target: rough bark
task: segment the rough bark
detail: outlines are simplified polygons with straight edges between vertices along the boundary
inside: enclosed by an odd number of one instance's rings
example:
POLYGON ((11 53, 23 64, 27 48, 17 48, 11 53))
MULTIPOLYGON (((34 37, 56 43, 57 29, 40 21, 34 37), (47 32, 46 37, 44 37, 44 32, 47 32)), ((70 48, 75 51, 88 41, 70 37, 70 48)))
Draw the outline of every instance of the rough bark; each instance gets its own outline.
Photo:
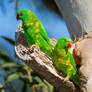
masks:
MULTIPOLYGON (((79 90, 72 82, 68 81, 66 81, 64 80, 65 76, 61 73, 57 71, 53 65, 51 58, 49 57, 38 49, 34 47, 32 51, 30 52, 26 51, 28 50, 28 48, 25 37, 23 31, 21 23, 20 25, 19 23, 18 28, 15 34, 16 43, 15 44, 15 49, 17 56, 21 59, 36 72, 42 77, 48 81, 50 83, 60 92, 79 92, 79 90)), ((55 43, 56 45, 57 40, 53 39, 50 39, 51 43, 54 49, 55 43)))
POLYGON ((92 80, 92 35, 86 35, 82 37, 75 43, 75 45, 73 51, 73 53, 77 59, 77 61, 79 57, 80 66, 81 65, 79 69, 79 70, 80 80, 79 78, 80 82, 80 91, 83 92, 92 92, 91 85, 92 87, 92 82, 91 84, 92 80), (90 79, 90 83, 89 81, 90 79))
MULTIPOLYGON (((34 47, 31 52, 27 52, 28 48, 25 37, 23 31, 21 23, 18 26, 18 28, 15 34, 16 43, 15 44, 15 49, 17 56, 21 59, 36 72, 42 77, 45 79, 55 87, 56 87, 56 89, 60 92, 79 92, 79 88, 75 86, 72 82, 68 81, 64 81, 65 76, 61 73, 57 71, 53 65, 51 58, 46 55, 46 54, 42 52, 38 49, 34 47)), ((80 38, 78 39, 77 40, 73 45, 71 50, 70 48, 70 52, 73 53, 74 56, 76 61, 77 62, 81 63, 81 67, 79 69, 80 79, 80 83, 79 87, 80 87, 80 92, 91 92, 91 89, 90 82, 87 82, 91 79, 91 81, 92 79, 91 77, 90 79, 90 76, 92 72, 92 53, 91 55, 92 49, 91 50, 92 44, 92 36, 90 35, 85 35, 80 38)), ((56 45, 57 40, 53 39, 50 39, 51 43, 54 49, 55 43, 56 45)))
MULTIPOLYGON (((62 13, 64 19, 69 30, 71 36, 71 38, 74 33, 77 37, 82 36, 74 45, 72 49, 73 55, 74 53, 75 60, 81 64, 81 67, 79 68, 80 78, 80 90, 83 92, 92 92, 92 90, 90 86, 91 85, 90 83, 90 79, 92 82, 92 47, 91 49, 92 45, 92 39, 89 35, 89 37, 85 39, 85 37, 83 37, 83 32, 87 32, 90 35, 92 35, 92 11, 91 13, 92 9, 92 0, 55 0, 57 4, 58 5, 60 10, 62 13)), ((66 90, 65 86, 63 87, 64 86, 59 86, 60 83, 56 83, 56 85, 54 85, 54 84, 50 78, 50 83, 52 83, 57 89, 61 89, 59 91, 63 90, 63 88, 65 92, 66 90), (56 86, 57 84, 59 87, 56 86), (60 87, 62 88, 59 88, 60 87)), ((71 89, 77 88, 75 86, 73 87, 72 85, 71 89)), ((46 79, 43 75, 45 74, 42 74, 42 76, 46 79)), ((22 54, 18 53, 16 53, 20 55, 19 56, 22 54)), ((40 74, 38 70, 37 72, 40 74)), ((62 80, 61 85, 63 82, 62 80)), ((68 88, 67 90, 69 90, 69 87, 68 88)), ((52 43, 54 42, 53 40, 52 43)), ((42 55, 41 53, 40 56, 42 55)), ((33 69, 35 70, 34 67, 33 69)), ((48 78, 47 79, 49 82, 48 78)), ((36 58, 35 56, 34 58, 36 58)), ((47 59, 46 61, 48 61, 47 59)), ((65 81, 64 85, 65 83, 66 83, 65 81)), ((69 83, 68 87, 69 85, 70 85, 69 83)))
MULTIPOLYGON (((92 32, 92 0, 55 0, 57 4, 59 7, 60 11, 62 11, 62 14, 68 28, 71 36, 71 38, 74 33, 77 37, 82 36, 78 41, 74 43, 72 48, 71 51, 73 54, 75 58, 81 65, 79 69, 80 79, 80 91, 83 92, 92 92, 90 79, 92 82, 92 36, 91 38, 92 32), (83 32, 87 32, 89 34, 84 36, 83 36, 83 32)), ((32 52, 30 53, 26 53, 27 47, 28 49, 27 44, 25 38, 22 31, 21 27, 17 27, 19 28, 16 33, 16 43, 15 48, 16 54, 36 72, 44 78, 54 86, 55 86, 58 91, 61 92, 79 92, 78 88, 71 82, 69 81, 64 81, 64 76, 56 71, 52 64, 53 64, 50 58, 46 55, 38 50, 39 49, 34 48, 32 52)), ((55 40, 51 40, 53 45, 54 46, 56 42, 55 40)))
MULTIPOLYGON (((88 35, 92 36, 92 12, 91 14, 92 8, 92 0, 55 0, 56 3, 60 10, 61 13, 62 11, 62 14, 68 28, 69 32, 72 38, 73 33, 74 34, 78 37, 83 36, 84 31, 85 32, 89 34, 88 35)), ((78 58, 82 59, 80 60, 81 66, 79 70, 81 75, 80 78, 81 91, 86 92, 92 92, 92 87, 91 89, 92 82, 91 84, 92 80, 92 38, 90 37, 84 40, 83 39, 80 41, 78 41, 75 47, 75 53, 76 51, 77 55, 80 55, 76 58, 78 59, 78 58)))

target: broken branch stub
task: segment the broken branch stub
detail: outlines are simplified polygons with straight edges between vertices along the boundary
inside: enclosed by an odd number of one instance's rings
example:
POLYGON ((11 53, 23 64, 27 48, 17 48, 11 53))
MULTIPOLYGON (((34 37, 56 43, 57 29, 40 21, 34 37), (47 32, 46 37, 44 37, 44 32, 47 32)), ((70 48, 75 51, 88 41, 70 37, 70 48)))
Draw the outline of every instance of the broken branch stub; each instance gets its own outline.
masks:
MULTIPOLYGON (((55 87, 57 91, 62 92, 79 92, 78 88, 71 82, 69 81, 64 81, 64 77, 65 78, 63 74, 58 72, 53 65, 51 58, 44 53, 40 51, 36 48, 32 48, 34 49, 30 52, 26 53, 26 52, 28 48, 26 40, 24 34, 22 27, 22 26, 21 22, 18 26, 18 27, 15 34, 15 40, 16 38, 15 47, 15 51, 17 56, 22 60, 31 68, 38 74, 45 79, 55 87)), ((55 43, 56 45, 57 40, 53 39, 50 39, 51 43, 54 49, 55 43)))
POLYGON ((74 51, 75 51, 75 56, 77 56, 81 59, 80 62, 81 60, 80 65, 81 65, 79 69, 80 79, 80 91, 83 92, 92 92, 92 89, 89 88, 92 87, 92 84, 90 85, 91 82, 90 79, 92 79, 92 74, 91 76, 92 72, 92 35, 85 35, 79 39, 78 40, 76 43, 74 51), (90 83, 88 82, 90 81, 90 83))

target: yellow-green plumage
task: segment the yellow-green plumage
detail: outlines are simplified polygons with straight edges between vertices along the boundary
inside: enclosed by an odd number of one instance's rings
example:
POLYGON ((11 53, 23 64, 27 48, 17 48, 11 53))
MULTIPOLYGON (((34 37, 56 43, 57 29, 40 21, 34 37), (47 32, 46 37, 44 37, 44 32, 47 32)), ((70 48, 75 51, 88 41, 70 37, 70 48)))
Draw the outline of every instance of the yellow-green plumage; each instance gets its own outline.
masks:
POLYGON ((68 47, 67 46, 69 42, 72 42, 72 40, 65 37, 64 37, 60 39, 57 43, 54 49, 52 59, 55 66, 58 71, 62 72, 66 75, 67 75, 68 78, 73 81, 77 84, 79 84, 78 78, 79 80, 79 75, 78 75, 76 67, 75 62, 72 55, 68 50, 68 47))
POLYGON ((42 51, 48 55, 51 56, 52 52, 52 47, 50 43, 49 39, 45 30, 42 24, 30 10, 20 10, 17 14, 19 17, 23 22, 23 27, 25 36, 29 47, 31 47, 33 45, 37 45, 40 49, 42 51))

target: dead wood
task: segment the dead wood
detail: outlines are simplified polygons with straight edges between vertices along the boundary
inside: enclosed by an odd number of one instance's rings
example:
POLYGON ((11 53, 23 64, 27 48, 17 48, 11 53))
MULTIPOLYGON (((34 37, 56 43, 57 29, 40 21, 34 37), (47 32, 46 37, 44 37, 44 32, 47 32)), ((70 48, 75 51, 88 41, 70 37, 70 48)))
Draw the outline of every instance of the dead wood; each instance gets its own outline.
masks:
MULTIPOLYGON (((53 65, 53 63, 50 57, 49 57, 44 53, 39 50, 40 49, 34 48, 33 48, 31 52, 26 53, 28 49, 27 43, 23 32, 22 26, 21 22, 18 26, 17 30, 15 34, 15 40, 16 38, 15 47, 15 51, 17 56, 22 60, 31 68, 38 74, 45 79, 50 83, 60 92, 79 92, 79 88, 70 81, 64 81, 65 76, 61 73, 58 72, 53 65)), ((92 65, 88 68, 89 64, 92 64, 91 62, 91 59, 92 57, 90 53, 91 53, 91 50, 86 49, 85 44, 86 43, 89 49, 90 48, 92 47, 92 43, 89 42, 92 40, 92 38, 87 36, 88 37, 82 37, 81 40, 79 39, 74 43, 72 49, 70 50, 73 54, 76 57, 80 59, 76 59, 76 63, 78 61, 81 65, 81 66, 79 70, 80 78, 80 86, 81 92, 87 92, 89 91, 85 91, 83 90, 88 90, 87 84, 89 73, 92 72, 92 65), (85 68, 86 66, 86 70, 85 68)), ((54 49, 55 43, 56 45, 57 40, 53 39, 50 39, 51 43, 54 49)))

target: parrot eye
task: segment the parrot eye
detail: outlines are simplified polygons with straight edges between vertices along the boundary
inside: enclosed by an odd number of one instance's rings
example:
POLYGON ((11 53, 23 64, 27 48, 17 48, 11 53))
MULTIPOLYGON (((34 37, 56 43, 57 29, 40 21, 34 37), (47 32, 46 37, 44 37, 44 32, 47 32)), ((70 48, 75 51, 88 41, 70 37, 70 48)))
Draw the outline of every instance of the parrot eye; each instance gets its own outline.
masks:
POLYGON ((23 16, 25 14, 21 13, 20 15, 23 16))
POLYGON ((64 42, 67 42, 66 38, 65 40, 64 38, 64 42))

